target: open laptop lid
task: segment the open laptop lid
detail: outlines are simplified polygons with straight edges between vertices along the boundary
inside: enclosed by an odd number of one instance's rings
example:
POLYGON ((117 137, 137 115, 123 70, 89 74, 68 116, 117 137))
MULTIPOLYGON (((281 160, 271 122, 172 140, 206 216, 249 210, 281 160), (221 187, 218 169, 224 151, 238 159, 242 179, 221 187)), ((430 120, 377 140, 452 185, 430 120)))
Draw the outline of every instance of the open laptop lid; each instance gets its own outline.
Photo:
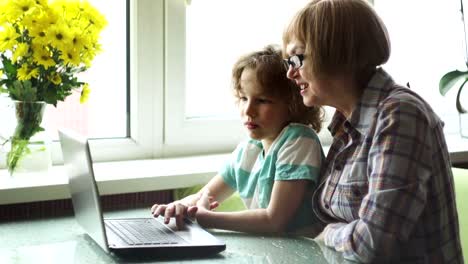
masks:
POLYGON ((98 190, 95 179, 92 166, 92 161, 89 146, 87 139, 72 131, 66 130, 59 130, 59 136, 63 155, 65 170, 69 178, 69 187, 76 219, 89 236, 107 252, 109 252, 107 238, 106 236, 98 190))

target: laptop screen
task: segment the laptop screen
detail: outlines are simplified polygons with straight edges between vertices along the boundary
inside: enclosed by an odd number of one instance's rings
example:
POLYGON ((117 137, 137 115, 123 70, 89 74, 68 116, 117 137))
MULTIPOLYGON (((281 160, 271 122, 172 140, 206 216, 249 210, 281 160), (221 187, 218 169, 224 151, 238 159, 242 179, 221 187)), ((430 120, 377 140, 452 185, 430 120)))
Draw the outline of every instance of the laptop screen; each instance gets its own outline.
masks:
POLYGON ((83 229, 108 253, 108 245, 103 220, 99 193, 94 176, 91 156, 89 146, 88 140, 71 131, 59 130, 60 141, 63 155, 65 170, 69 178, 69 186, 76 220, 83 229))

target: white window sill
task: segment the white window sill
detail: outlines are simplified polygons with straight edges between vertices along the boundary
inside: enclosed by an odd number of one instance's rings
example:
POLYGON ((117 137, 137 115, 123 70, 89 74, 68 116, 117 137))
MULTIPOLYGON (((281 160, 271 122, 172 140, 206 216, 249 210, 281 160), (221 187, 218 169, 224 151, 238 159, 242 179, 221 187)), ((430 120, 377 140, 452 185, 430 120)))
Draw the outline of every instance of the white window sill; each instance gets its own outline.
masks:
MULTIPOLYGON (((218 171, 230 154, 221 154, 219 155, 212 155, 150 160, 142 160, 95 163, 94 168, 99 189, 101 195, 173 189, 187 187, 208 182, 218 171)), ((68 179, 62 166, 55 166, 47 173, 35 173, 19 175, 11 177, 6 170, 0 170, 0 204, 8 204, 69 198, 68 179)), ((457 163, 468 162, 468 139, 462 138, 457 134, 446 136, 452 162, 457 163)), ((325 154, 328 150, 328 146, 325 146, 325 154)))
MULTIPOLYGON (((229 155, 224 154, 220 155, 212 155, 152 160, 141 160, 112 162, 94 163, 94 169, 97 183, 101 195, 171 189, 187 187, 208 182, 217 172, 229 155)), ((33 173, 10 176, 6 170, 0 170, 0 204, 9 204, 70 198, 68 179, 63 166, 55 166, 47 173, 33 173)))

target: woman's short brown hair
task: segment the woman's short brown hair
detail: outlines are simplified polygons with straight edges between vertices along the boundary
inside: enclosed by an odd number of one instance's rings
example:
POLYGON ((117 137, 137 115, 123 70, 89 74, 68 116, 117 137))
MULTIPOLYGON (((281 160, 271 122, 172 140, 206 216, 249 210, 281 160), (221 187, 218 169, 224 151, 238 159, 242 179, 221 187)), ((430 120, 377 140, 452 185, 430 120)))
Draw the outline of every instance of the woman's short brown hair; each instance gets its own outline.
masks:
POLYGON ((280 46, 276 45, 269 45, 259 51, 252 52, 241 57, 237 61, 234 65, 232 71, 232 76, 234 95, 238 97, 242 89, 240 80, 242 74, 245 69, 250 69, 255 70, 257 79, 265 93, 280 99, 287 103, 289 107, 291 122, 301 123, 312 126, 318 133, 321 129, 323 118, 323 113, 322 108, 318 106, 308 107, 304 105, 299 87, 294 82, 287 78, 287 68, 283 60, 280 46))
POLYGON ((319 77, 327 77, 337 74, 353 74, 359 77, 372 71, 378 66, 384 64, 390 56, 390 41, 386 27, 369 3, 364 0, 313 0, 298 12, 287 27, 283 35, 284 50, 289 43, 294 40, 301 42, 305 45, 305 54, 310 62, 313 74, 319 77))

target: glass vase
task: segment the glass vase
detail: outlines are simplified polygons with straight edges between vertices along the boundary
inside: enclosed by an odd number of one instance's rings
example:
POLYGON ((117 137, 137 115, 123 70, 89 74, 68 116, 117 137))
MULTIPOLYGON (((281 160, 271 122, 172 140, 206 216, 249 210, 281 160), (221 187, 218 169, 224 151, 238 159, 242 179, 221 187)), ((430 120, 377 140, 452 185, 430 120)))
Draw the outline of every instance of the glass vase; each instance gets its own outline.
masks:
POLYGON ((52 165, 51 156, 51 140, 44 128, 43 117, 47 104, 44 102, 36 102, 14 101, 14 109, 16 117, 16 125, 9 141, 9 151, 6 158, 6 164, 10 175, 25 173, 32 173, 48 171, 52 165))

